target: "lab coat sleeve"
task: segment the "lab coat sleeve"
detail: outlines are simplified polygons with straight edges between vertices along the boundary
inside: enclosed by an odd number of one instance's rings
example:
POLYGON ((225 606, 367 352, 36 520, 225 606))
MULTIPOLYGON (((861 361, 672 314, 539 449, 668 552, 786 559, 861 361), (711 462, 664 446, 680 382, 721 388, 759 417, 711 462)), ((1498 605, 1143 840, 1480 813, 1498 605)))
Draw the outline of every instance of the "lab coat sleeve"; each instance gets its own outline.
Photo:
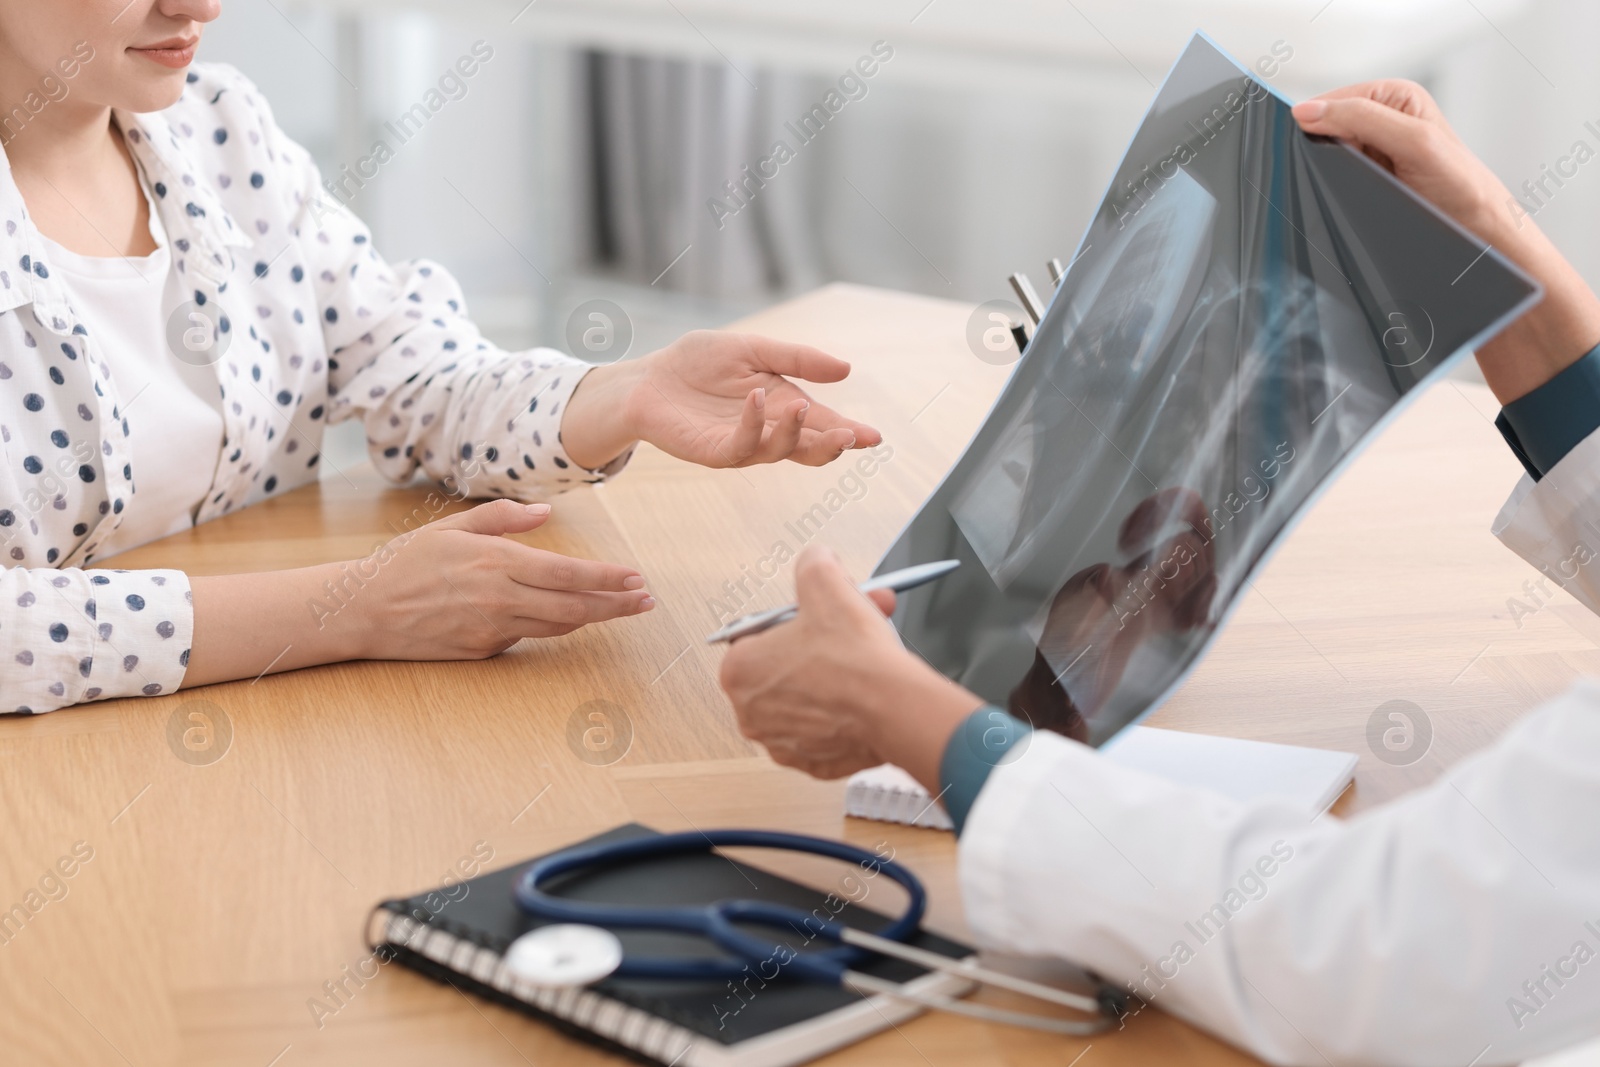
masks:
POLYGON ((1513 1063, 1600 1033, 1600 766, 1600 683, 1586 681, 1516 725, 1497 745, 1459 764, 1433 785, 1345 822, 1325 816, 1311 823, 1296 809, 1273 801, 1246 805, 1119 767, 1073 741, 1040 732, 1016 762, 996 768, 978 797, 960 841, 960 874, 969 920, 981 942, 1011 951, 1067 958, 1274 1064, 1486 1065, 1513 1063))
MULTIPOLYGON (((361 417, 372 462, 387 479, 404 484, 419 467, 453 492, 533 501, 616 474, 626 465, 631 449, 597 470, 582 469, 564 450, 559 435, 561 412, 591 366, 547 347, 508 353, 485 340, 469 317, 459 284, 441 265, 423 259, 391 266, 374 250, 368 229, 324 183, 309 154, 280 131, 259 93, 253 97, 277 172, 275 186, 285 191, 305 261, 305 282, 314 286, 319 323, 329 354, 329 423, 361 417)), ((291 264, 279 264, 268 269, 297 269, 291 264)))
POLYGON ((1600 613, 1600 430, 1579 441, 1538 483, 1525 474, 1494 521, 1493 535, 1591 610, 1600 613))
POLYGON ((39 713, 90 700, 168 694, 179 689, 187 667, 192 635, 193 611, 188 575, 174 570, 127 570, 33 569, 17 567, 0 573, 0 711, 39 713))

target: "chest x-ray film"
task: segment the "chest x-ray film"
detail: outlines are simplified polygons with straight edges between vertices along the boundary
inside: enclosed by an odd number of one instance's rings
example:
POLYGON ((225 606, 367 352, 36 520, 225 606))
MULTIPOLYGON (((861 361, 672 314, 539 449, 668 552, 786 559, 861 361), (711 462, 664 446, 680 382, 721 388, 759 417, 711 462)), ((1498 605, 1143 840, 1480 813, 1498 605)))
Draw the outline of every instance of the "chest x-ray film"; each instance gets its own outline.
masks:
POLYGON ((964 455, 885 556, 878 572, 945 558, 961 559, 959 571, 902 596, 894 619, 906 644, 942 672, 1020 718, 1097 746, 1154 708, 1194 665, 1271 549, 1319 491, 1416 389, 1539 299, 1538 286, 1353 149, 1300 132, 1287 104, 1204 38, 1194 38, 1160 89, 1021 362, 964 455))

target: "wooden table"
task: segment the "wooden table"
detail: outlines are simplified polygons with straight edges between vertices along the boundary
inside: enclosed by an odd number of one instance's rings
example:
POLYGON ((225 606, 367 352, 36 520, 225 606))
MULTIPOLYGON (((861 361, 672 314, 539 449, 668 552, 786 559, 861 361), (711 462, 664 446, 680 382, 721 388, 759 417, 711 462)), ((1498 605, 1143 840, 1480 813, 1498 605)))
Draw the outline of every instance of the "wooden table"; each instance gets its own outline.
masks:
MULTIPOLYGON (((363 961, 362 920, 375 901, 437 886, 455 864, 491 850, 498 866, 634 819, 662 829, 751 824, 890 844, 931 884, 933 927, 964 935, 949 835, 842 818, 842 787, 778 768, 740 737, 715 681, 719 652, 700 643, 724 609, 772 605, 791 592, 789 569, 728 596, 781 542, 799 548, 793 522, 819 502, 844 500, 811 539, 828 543, 864 573, 960 451, 1008 373, 975 359, 964 341, 967 305, 837 285, 749 318, 739 326, 817 345, 854 361, 852 378, 818 394, 882 427, 894 452, 855 493, 831 497, 850 467, 704 471, 644 449, 616 483, 559 497, 553 522, 529 540, 549 549, 638 565, 661 601, 656 612, 472 663, 343 665, 0 722, 0 793, 9 826, 0 847, 0 908, 17 901, 81 840, 94 855, 0 952, 0 1053, 6 1064, 406 1065, 595 1063, 608 1058, 543 1026, 389 966, 361 986, 344 977, 363 961), (184 761, 169 729, 201 700, 233 731, 225 756, 211 763, 184 761), (598 707, 630 745, 596 755, 580 739, 598 707), (342 981, 349 992, 331 1000, 323 983, 342 981)), ((1493 738, 1530 705, 1600 664, 1600 622, 1564 596, 1529 598, 1530 570, 1486 531, 1518 468, 1488 422, 1494 406, 1483 388, 1449 381, 1425 394, 1320 502, 1263 574, 1205 663, 1154 721, 1170 727, 1347 749, 1363 756, 1344 814, 1402 793, 1493 738), (1365 738, 1369 715, 1388 699, 1415 701, 1432 721, 1432 751, 1412 767, 1394 768, 1370 755, 1365 738)), ((389 488, 359 469, 123 556, 122 566, 181 566, 196 574, 272 569, 364 556, 427 492, 389 488)), ((923 1017, 823 1062, 917 1065, 1071 1063, 1085 1043, 939 1017, 923 1017)), ((1126 1031, 1095 1039, 1092 1064, 1251 1061, 1161 1012, 1142 1013, 1126 1031)), ((793 868, 824 887, 837 873, 793 868)))

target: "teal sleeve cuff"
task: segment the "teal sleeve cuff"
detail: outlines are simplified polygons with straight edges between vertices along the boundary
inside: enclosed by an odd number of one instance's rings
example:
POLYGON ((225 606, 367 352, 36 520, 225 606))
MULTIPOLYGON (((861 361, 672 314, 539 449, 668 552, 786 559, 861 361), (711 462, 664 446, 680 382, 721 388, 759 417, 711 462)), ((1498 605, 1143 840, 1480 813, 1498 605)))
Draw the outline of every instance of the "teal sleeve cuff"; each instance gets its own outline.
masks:
POLYGON ((1570 450, 1600 427, 1600 345, 1547 382, 1524 396, 1505 405, 1496 421, 1496 426, 1532 478, 1537 482, 1564 458, 1570 450))
POLYGON ((941 802, 952 821, 957 835, 961 833, 970 810, 993 768, 1006 760, 1013 750, 1032 733, 1029 726, 995 707, 986 706, 972 713, 957 729, 947 743, 940 766, 941 802))

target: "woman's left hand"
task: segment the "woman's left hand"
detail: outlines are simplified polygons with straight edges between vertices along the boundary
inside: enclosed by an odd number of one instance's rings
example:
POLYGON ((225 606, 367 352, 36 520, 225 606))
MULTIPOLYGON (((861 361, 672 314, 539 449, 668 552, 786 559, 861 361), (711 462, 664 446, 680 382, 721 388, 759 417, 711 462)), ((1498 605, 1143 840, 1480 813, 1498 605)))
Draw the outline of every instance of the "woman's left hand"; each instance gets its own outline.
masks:
POLYGON ((752 335, 695 330, 663 349, 638 360, 600 367, 588 373, 569 401, 562 423, 562 445, 581 466, 596 470, 641 439, 676 457, 713 468, 748 466, 787 459, 814 467, 829 463, 850 448, 872 447, 882 441, 882 433, 810 399, 790 378, 814 382, 837 382, 849 375, 850 365, 815 348, 752 335))

